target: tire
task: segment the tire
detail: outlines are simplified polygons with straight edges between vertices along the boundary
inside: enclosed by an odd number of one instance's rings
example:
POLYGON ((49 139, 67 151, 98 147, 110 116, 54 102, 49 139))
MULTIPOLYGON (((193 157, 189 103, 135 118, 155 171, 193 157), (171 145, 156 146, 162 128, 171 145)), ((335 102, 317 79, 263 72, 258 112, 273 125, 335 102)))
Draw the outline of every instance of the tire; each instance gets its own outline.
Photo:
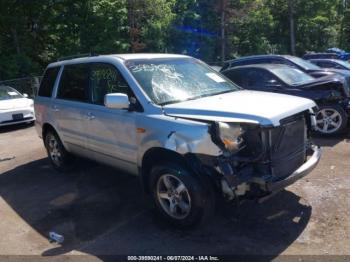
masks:
POLYGON ((45 147, 47 151, 47 153, 51 163, 55 169, 61 172, 62 172, 66 171, 70 169, 72 165, 72 156, 67 152, 62 143, 60 139, 56 133, 52 131, 48 131, 45 136, 44 141, 45 147))
POLYGON ((152 192, 152 197, 155 204, 157 213, 168 222, 176 227, 187 228, 206 221, 212 214, 215 204, 215 196, 209 185, 203 181, 200 180, 180 164, 170 163, 165 163, 153 167, 150 174, 150 192, 152 192))
POLYGON ((316 132, 324 136, 328 136, 340 134, 344 132, 347 127, 348 119, 348 117, 346 113, 343 108, 337 105, 328 105, 326 106, 320 106, 318 112, 316 112, 316 132))

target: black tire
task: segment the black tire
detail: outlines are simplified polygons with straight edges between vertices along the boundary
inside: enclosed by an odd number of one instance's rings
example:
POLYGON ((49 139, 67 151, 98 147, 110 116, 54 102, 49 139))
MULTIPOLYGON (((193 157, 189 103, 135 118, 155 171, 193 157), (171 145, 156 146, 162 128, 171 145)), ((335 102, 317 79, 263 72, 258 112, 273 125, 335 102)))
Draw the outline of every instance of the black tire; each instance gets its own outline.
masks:
POLYGON ((321 135, 324 136, 330 136, 337 135, 342 133, 346 130, 348 122, 348 116, 343 108, 337 105, 323 105, 325 106, 320 106, 318 112, 316 112, 316 128, 317 126, 316 132, 321 135), (335 122, 329 119, 333 115, 332 112, 336 114, 336 117, 334 117, 335 122), (336 127, 331 124, 329 126, 330 121, 338 124, 337 125, 336 127), (327 126, 326 128, 323 127, 327 126))
MULTIPOLYGON (((175 226, 183 228, 187 228, 206 221, 210 218, 214 210, 215 204, 215 196, 210 186, 203 180, 201 180, 190 172, 183 165, 175 163, 165 163, 152 167, 150 175, 150 192, 152 192, 152 197, 158 214, 168 222, 175 226), (186 191, 183 191, 175 196, 171 196, 178 199, 178 204, 175 204, 177 211, 183 211, 182 207, 185 205, 180 205, 180 202, 188 202, 187 192, 191 203, 187 207, 184 212, 178 212, 184 217, 175 217, 169 213, 171 211, 164 208, 165 204, 170 203, 171 199, 162 199, 158 196, 158 192, 161 192, 161 185, 166 177, 175 183, 175 188, 178 181, 182 182, 185 187, 186 191)), ((167 190, 165 186, 163 190, 167 190)))
POLYGON ((72 166, 72 156, 66 150, 57 134, 53 131, 48 131, 45 136, 44 141, 45 147, 47 151, 47 153, 51 163, 56 170, 62 172, 69 170, 72 166), (55 152, 52 151, 55 150, 55 152))

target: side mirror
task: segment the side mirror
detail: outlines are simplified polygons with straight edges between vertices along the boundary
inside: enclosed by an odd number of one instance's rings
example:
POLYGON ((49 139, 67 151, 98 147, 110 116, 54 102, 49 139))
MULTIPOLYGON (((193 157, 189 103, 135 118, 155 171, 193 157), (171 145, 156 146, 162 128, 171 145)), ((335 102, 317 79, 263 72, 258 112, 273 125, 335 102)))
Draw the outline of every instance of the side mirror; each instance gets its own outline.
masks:
POLYGON ((118 93, 109 93, 111 94, 106 94, 104 98, 104 104, 107 108, 116 109, 128 109, 130 104, 128 96, 126 94, 118 93))
POLYGON ((26 98, 28 98, 28 94, 24 93, 23 92, 23 97, 26 98))

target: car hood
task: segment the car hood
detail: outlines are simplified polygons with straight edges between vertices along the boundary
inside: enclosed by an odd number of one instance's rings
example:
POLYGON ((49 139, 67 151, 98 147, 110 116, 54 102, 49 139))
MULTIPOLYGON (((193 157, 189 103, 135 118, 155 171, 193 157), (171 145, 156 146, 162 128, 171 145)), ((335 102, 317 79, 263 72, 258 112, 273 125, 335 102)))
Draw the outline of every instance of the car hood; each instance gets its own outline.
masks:
POLYGON ((346 75, 339 73, 338 74, 334 74, 327 76, 317 78, 307 83, 300 85, 299 87, 310 89, 316 89, 314 90, 320 89, 327 90, 325 89, 332 90, 336 90, 340 92, 346 97, 350 97, 350 74, 346 75))
POLYGON ((237 122, 258 124, 267 126, 270 125, 276 126, 280 125, 280 120, 292 115, 302 112, 317 105, 311 100, 294 96, 265 92, 241 90, 240 91, 232 92, 219 95, 213 96, 167 105, 163 107, 164 113, 170 116, 207 121, 237 122))
POLYGON ((298 85, 301 87, 306 87, 316 85, 325 84, 334 82, 334 83, 338 82, 339 83, 344 83, 344 79, 346 79, 342 76, 337 74, 332 74, 330 75, 325 76, 318 78, 316 78, 301 84, 298 85))
POLYGON ((33 103, 33 101, 32 99, 24 98, 14 98, 16 99, 12 99, 0 100, 0 110, 5 110, 21 108, 28 107, 33 103))

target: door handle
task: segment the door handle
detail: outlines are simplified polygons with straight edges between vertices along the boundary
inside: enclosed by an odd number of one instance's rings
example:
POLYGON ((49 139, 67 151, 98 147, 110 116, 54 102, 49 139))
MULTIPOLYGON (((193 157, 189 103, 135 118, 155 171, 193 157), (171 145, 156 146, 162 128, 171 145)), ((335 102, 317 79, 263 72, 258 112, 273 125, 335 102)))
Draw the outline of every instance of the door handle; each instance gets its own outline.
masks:
POLYGON ((89 112, 87 114, 87 119, 90 120, 91 120, 95 119, 95 115, 93 113, 89 112))
POLYGON ((57 105, 53 105, 52 108, 53 113, 54 112, 58 112, 59 110, 58 106, 57 105))

